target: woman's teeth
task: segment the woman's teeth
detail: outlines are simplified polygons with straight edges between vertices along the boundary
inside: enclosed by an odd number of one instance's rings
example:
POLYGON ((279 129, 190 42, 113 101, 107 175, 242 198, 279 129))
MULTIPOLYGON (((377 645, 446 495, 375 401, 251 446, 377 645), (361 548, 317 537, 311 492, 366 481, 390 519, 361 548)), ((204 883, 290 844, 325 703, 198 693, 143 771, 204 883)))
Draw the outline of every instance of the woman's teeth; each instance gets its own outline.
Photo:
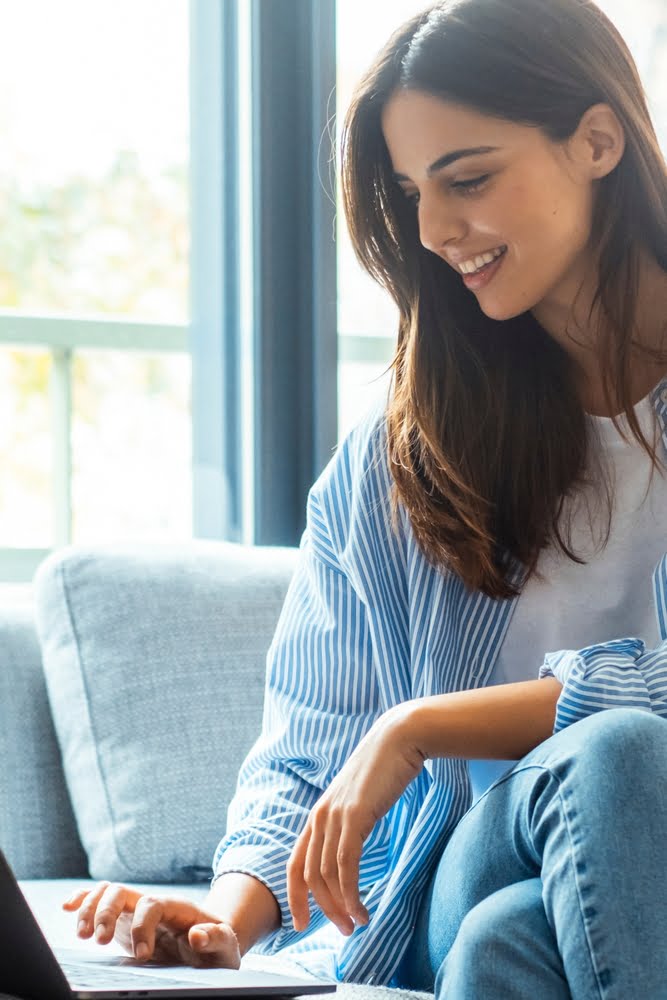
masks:
POLYGON ((459 268, 462 274, 472 274, 491 262, 505 252, 506 247, 500 247, 460 263, 459 268))

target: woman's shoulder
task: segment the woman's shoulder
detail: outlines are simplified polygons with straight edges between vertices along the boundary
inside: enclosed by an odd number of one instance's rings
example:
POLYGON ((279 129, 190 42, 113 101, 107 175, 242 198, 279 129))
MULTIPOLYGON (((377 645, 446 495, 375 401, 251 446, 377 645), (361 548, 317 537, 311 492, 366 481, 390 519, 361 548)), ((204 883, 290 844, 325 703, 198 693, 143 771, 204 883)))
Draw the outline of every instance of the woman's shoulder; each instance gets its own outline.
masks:
POLYGON ((308 505, 308 521, 313 544, 335 558, 340 567, 352 572, 363 562, 382 564, 405 561, 407 537, 410 533, 401 509, 393 504, 393 479, 388 461, 386 400, 372 406, 361 421, 343 438, 330 462, 310 491, 308 505))

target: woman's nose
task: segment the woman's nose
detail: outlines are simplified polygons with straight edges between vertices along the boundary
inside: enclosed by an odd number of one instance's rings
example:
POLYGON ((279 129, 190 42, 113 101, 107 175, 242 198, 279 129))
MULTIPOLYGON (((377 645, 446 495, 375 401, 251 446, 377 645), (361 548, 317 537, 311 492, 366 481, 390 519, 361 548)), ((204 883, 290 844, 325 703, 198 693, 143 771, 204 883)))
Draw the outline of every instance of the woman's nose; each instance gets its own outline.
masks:
POLYGON ((453 209, 451 204, 446 204, 444 199, 420 198, 418 220, 420 241, 425 248, 435 253, 440 253, 449 242, 459 240, 463 234, 465 229, 463 222, 453 209))

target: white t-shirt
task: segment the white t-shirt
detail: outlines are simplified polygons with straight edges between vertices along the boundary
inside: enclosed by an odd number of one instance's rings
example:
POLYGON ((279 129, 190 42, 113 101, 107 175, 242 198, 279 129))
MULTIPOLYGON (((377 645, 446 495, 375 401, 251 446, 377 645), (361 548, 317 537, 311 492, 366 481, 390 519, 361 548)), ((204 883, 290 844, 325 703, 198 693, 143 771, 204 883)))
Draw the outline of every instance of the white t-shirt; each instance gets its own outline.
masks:
MULTIPOLYGON (((648 648, 653 648, 659 639, 652 587, 652 572, 667 549, 667 474, 660 468, 653 473, 650 458, 632 435, 626 443, 609 418, 587 415, 591 432, 598 435, 603 460, 609 471, 611 494, 614 498, 610 535, 606 546, 602 548, 606 526, 606 500, 604 490, 589 488, 569 501, 573 509, 571 544, 573 552, 588 561, 583 566, 570 560, 561 550, 550 547, 542 551, 537 567, 545 580, 530 577, 519 598, 490 679, 489 685, 536 679, 544 653, 561 649, 579 649, 595 643, 628 636, 643 638, 648 648)), ((506 761, 470 761, 470 771, 473 787, 473 801, 514 762, 506 761)), ((635 414, 648 441, 657 441, 658 425, 649 394, 635 406, 635 414)), ((625 414, 618 421, 630 435, 625 414)), ((662 448, 658 448, 658 457, 662 461, 662 448)))

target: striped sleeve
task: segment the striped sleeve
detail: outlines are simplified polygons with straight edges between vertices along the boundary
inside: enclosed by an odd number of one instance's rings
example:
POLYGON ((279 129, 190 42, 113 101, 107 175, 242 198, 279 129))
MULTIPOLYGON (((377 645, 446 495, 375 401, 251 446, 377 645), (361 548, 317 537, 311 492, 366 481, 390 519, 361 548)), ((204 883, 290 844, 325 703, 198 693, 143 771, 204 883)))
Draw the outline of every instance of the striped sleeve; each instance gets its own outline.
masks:
POLYGON ((606 709, 622 707, 634 707, 667 717, 667 555, 661 559, 654 573, 653 582, 654 595, 659 634, 662 641, 654 650, 646 650, 644 642, 638 638, 616 639, 577 650, 563 650, 546 654, 538 677, 553 676, 564 686, 558 701, 554 733, 589 715, 606 709))
MULTIPOLYGON (((235 795, 229 808, 226 834, 215 852, 214 878, 231 871, 249 873, 264 883, 276 897, 281 913, 282 927, 257 947, 269 954, 295 943, 324 925, 326 918, 311 898, 311 919, 307 932, 295 932, 287 900, 286 864, 310 811, 380 713, 372 646, 365 607, 338 561, 340 534, 349 519, 348 463, 340 452, 326 473, 325 487, 310 490, 306 531, 302 540, 300 560, 288 592, 268 655, 262 734, 242 765, 235 795)), ((390 837, 390 813, 374 829, 365 844, 360 869, 360 889, 371 886, 384 872, 390 837)))

